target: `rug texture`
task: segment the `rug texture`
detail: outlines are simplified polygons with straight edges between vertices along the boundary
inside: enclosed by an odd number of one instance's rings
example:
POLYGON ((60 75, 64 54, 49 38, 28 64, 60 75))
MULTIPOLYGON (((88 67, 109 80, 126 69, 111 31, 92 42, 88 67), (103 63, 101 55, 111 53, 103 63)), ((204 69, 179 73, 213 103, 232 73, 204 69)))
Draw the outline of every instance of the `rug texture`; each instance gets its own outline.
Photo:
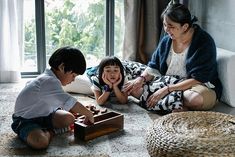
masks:
MULTIPOLYGON (((60 135, 56 135, 53 139, 48 149, 39 151, 33 150, 25 145, 24 143, 17 138, 16 134, 12 131, 10 126, 12 122, 11 116, 14 110, 14 105, 16 98, 20 91, 23 87, 25 83, 24 81, 20 82, 21 83, 0 84, 0 156, 6 157, 11 156, 17 157, 20 156, 37 156, 60 157, 60 156, 67 157, 136 157, 149 157, 146 147, 146 132, 147 128, 151 125, 154 119, 158 117, 158 115, 153 114, 140 107, 130 99, 130 102, 126 105, 122 105, 113 103, 109 103, 106 107, 110 110, 122 113, 124 116, 124 130, 116 132, 96 138, 92 140, 86 142, 78 140, 74 138, 74 134, 70 132, 60 135)), ((79 94, 71 94, 75 97, 82 103, 85 105, 88 104, 93 104, 96 102, 87 96, 79 94)))

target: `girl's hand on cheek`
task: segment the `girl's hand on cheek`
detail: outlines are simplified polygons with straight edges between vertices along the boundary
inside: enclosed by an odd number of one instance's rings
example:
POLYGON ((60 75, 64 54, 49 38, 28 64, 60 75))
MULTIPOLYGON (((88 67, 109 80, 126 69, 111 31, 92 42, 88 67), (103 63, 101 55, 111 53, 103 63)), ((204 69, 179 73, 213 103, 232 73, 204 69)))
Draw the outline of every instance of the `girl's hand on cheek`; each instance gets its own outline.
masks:
POLYGON ((120 72, 119 78, 116 83, 113 84, 113 86, 118 86, 122 80, 122 76, 120 72))
POLYGON ((102 75, 102 78, 105 84, 109 85, 110 88, 112 88, 112 83, 110 82, 109 81, 106 76, 104 72, 102 75))

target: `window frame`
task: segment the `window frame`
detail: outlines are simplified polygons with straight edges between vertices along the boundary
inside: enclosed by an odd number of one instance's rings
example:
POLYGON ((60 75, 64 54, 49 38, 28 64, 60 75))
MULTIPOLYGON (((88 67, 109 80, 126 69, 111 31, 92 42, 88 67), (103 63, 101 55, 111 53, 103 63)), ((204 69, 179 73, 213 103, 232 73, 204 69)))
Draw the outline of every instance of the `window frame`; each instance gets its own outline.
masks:
MULTIPOLYGON (((40 74, 43 73, 46 67, 46 48, 45 29, 45 15, 44 0, 35 0, 35 12, 36 32, 36 43, 37 63, 37 72, 21 72, 22 79, 23 78, 28 78, 35 77, 40 74)), ((106 19, 105 24, 105 54, 106 56, 110 56, 114 55, 114 16, 115 0, 105 0, 105 15, 106 19)))

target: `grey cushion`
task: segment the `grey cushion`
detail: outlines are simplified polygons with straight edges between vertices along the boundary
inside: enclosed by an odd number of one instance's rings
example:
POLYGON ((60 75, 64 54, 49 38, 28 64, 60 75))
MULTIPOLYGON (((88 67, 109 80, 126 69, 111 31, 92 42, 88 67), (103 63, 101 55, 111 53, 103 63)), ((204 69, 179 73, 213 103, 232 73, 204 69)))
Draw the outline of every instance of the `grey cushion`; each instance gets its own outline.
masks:
POLYGON ((222 94, 221 101, 233 107, 235 107, 235 52, 234 52, 219 48, 217 48, 217 55, 218 69, 219 77, 221 81, 223 86, 223 90, 222 94))

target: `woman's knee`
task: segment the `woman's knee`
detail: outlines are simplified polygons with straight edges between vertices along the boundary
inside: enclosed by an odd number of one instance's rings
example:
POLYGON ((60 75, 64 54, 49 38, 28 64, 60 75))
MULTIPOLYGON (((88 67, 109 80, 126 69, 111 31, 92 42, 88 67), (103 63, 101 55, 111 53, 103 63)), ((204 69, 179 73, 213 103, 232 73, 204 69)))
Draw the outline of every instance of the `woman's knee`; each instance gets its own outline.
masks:
POLYGON ((184 94, 184 106, 191 110, 200 110, 202 109, 204 100, 203 101, 203 96, 202 96, 198 93, 191 91, 185 91, 184 94))
POLYGON ((41 130, 35 130, 31 132, 30 132, 27 138, 27 144, 34 149, 44 149, 48 147, 50 142, 50 134, 47 132, 45 132, 41 130))
POLYGON ((216 94, 214 90, 208 88, 203 85, 197 85, 193 87, 192 88, 192 89, 184 91, 184 103, 189 109, 194 110, 209 110, 213 108, 216 102, 216 94))

